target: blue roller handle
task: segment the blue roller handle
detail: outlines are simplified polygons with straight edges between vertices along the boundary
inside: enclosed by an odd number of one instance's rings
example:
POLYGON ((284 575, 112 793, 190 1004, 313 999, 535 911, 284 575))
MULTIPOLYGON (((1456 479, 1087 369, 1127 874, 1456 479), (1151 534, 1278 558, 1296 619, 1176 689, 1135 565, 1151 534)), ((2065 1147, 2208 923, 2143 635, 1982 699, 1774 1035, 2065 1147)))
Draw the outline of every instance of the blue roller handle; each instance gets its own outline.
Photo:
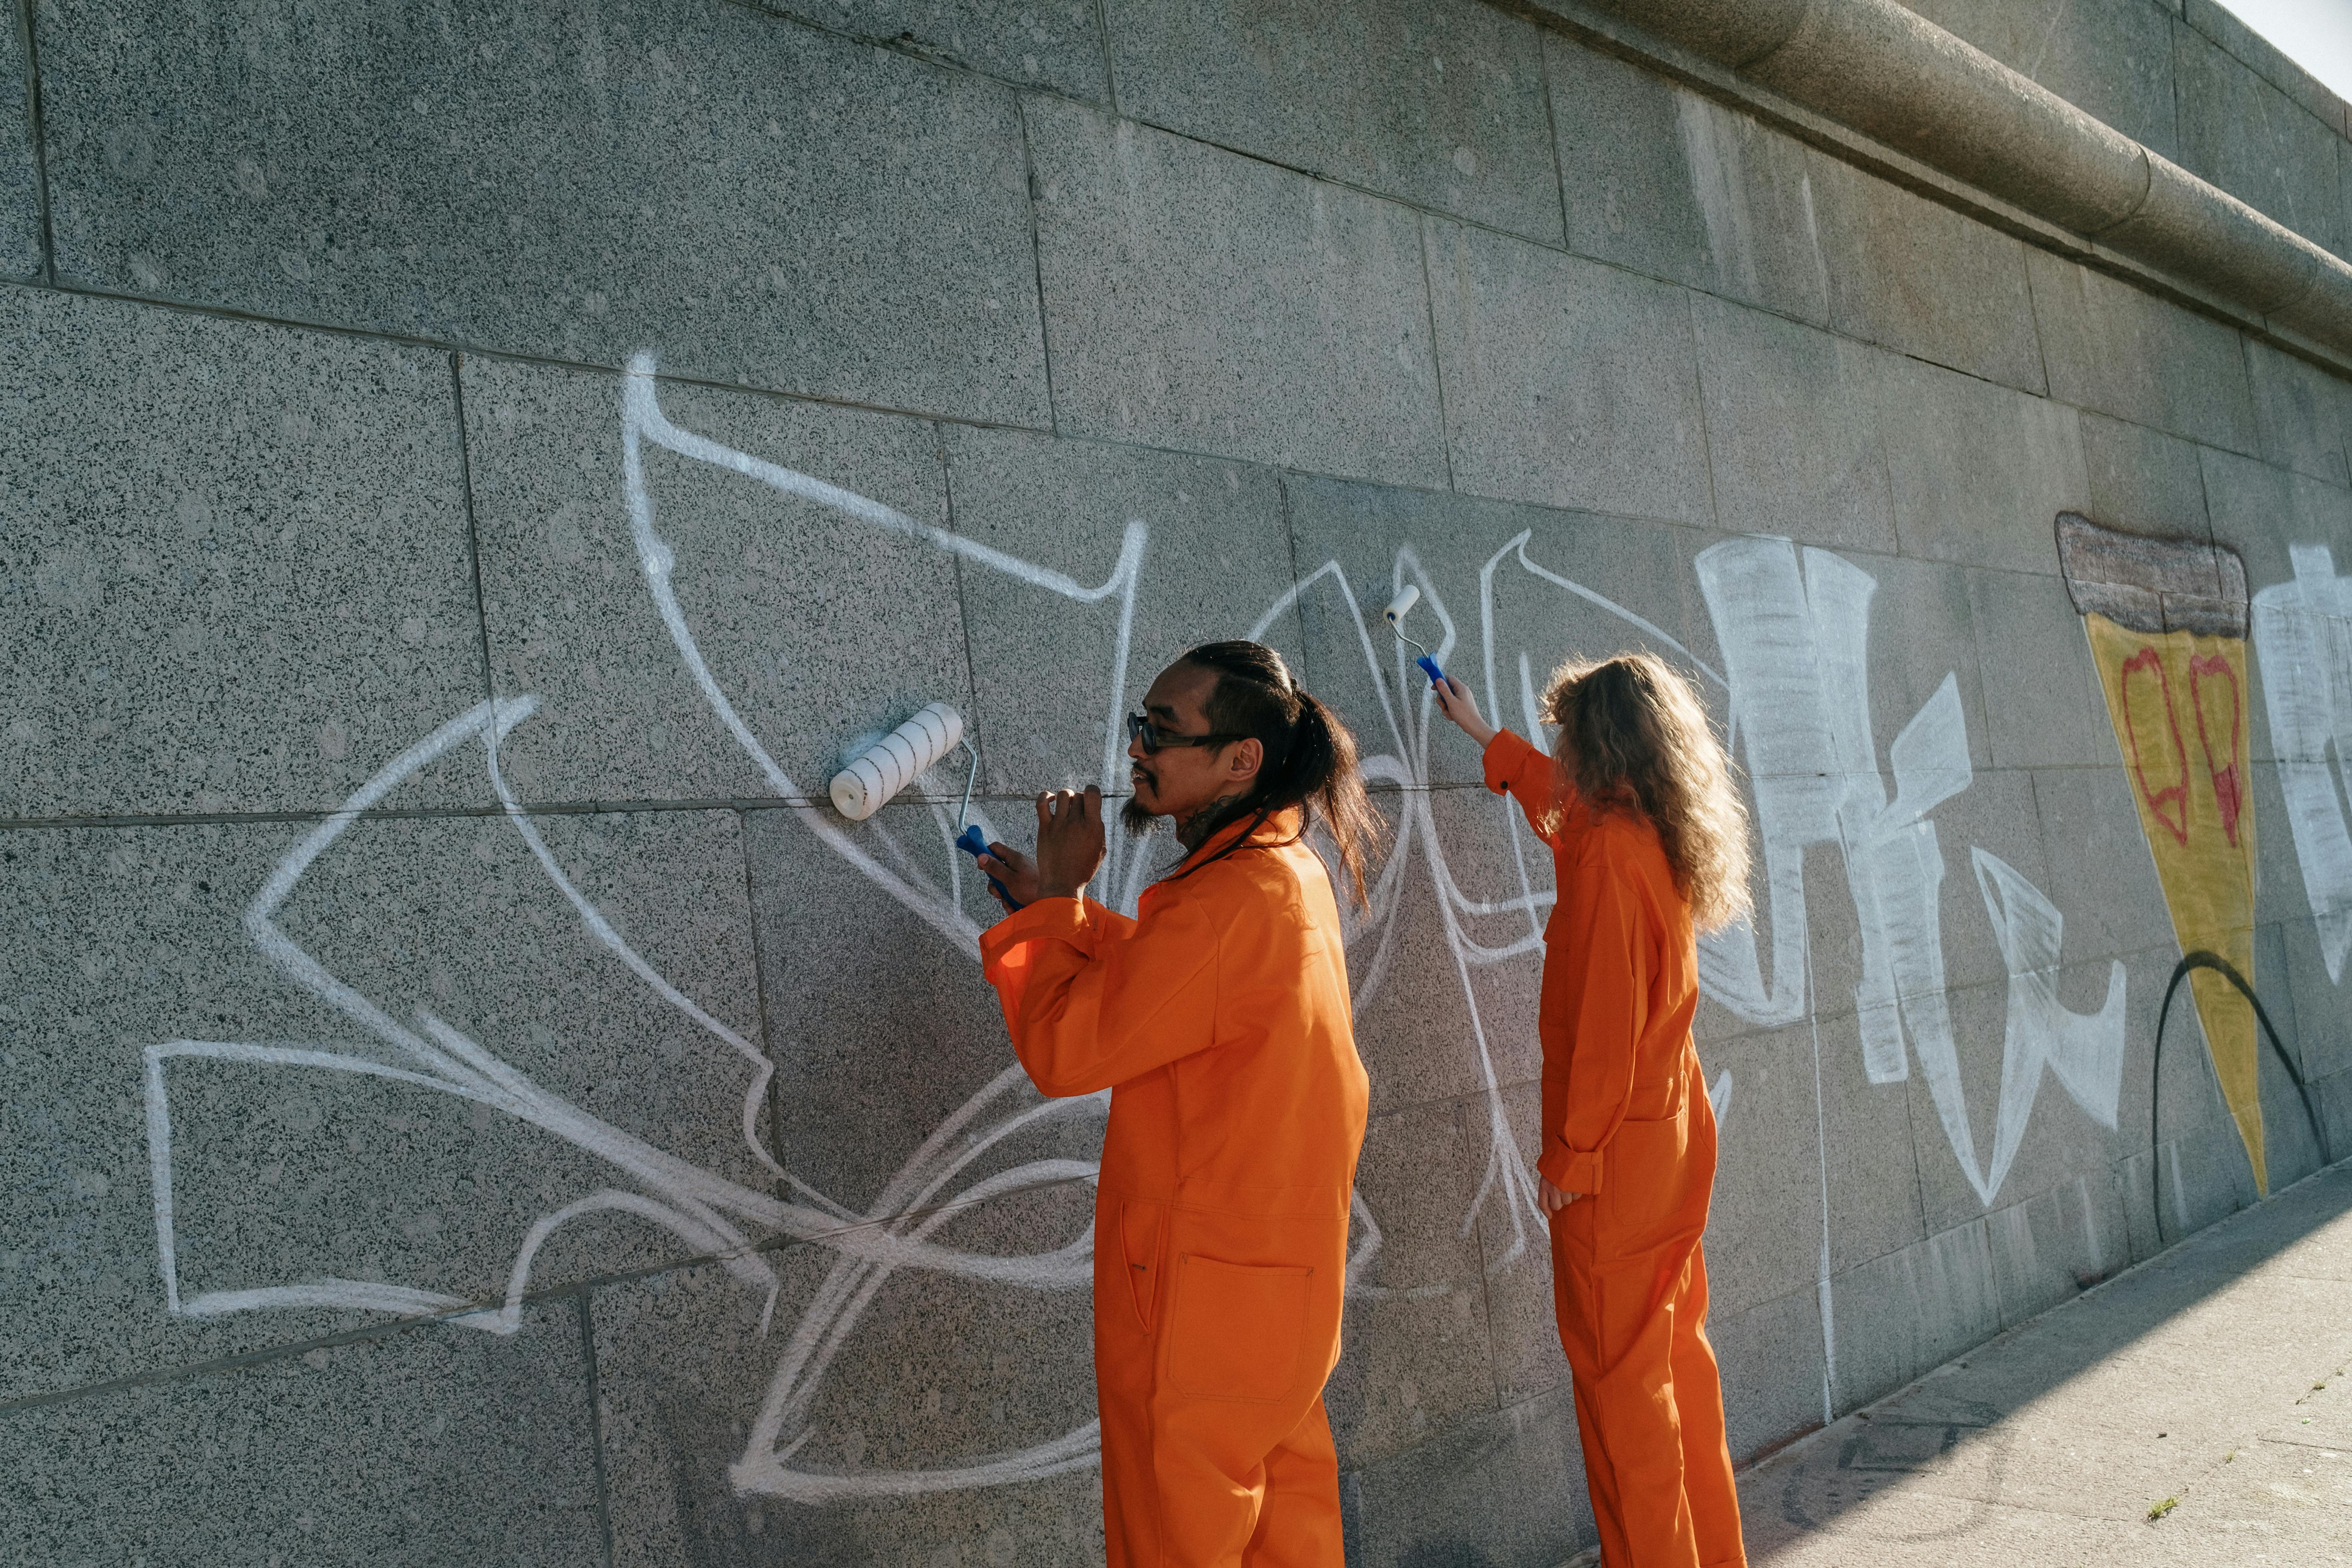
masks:
MULTIPOLYGON (((955 841, 958 847, 977 858, 989 852, 989 846, 977 825, 965 826, 955 841)), ((988 878, 989 887, 1011 909, 1017 910, 1023 907, 1019 901, 1014 900, 998 879, 992 876, 988 878)))
POLYGON ((1436 661, 1430 656, 1423 654, 1417 658, 1416 662, 1421 668, 1429 678, 1433 688, 1442 683, 1444 679, 1444 674, 1436 661))

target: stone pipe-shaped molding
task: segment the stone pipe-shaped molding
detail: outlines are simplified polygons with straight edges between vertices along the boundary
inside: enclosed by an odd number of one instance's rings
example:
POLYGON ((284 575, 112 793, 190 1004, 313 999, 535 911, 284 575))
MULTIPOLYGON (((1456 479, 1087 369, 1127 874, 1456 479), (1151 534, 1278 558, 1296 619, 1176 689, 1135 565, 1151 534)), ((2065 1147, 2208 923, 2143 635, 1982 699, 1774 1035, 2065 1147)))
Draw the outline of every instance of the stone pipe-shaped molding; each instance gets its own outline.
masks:
MULTIPOLYGON (((1892 0, 1590 0, 1595 6, 1655 31, 1762 85, 2045 220, 2191 282, 2331 347, 2352 353, 2352 265, 2150 150, 1892 0)), ((1531 0, 1532 9, 1572 19, 1573 0, 1531 0)))

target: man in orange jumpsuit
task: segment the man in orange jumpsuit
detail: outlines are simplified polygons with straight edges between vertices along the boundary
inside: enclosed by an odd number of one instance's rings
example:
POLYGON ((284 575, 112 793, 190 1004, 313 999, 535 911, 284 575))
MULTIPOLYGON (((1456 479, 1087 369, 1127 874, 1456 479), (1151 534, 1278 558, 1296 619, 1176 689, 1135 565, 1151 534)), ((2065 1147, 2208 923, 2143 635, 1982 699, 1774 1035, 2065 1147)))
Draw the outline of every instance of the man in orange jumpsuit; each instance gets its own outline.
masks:
POLYGON ((1540 1196, 1550 1217, 1557 1321, 1571 1370, 1579 1428, 1605 1568, 1721 1568, 1746 1563, 1717 1363, 1703 1328, 1708 1298, 1702 1246, 1716 1166, 1716 1123, 1690 1031, 1698 993, 1691 910, 1677 886, 1654 826, 1638 809, 1595 810, 1561 782, 1559 764, 1518 735, 1485 725, 1466 692, 1450 681, 1441 700, 1449 716, 1483 746, 1487 787, 1514 796, 1555 851, 1557 903, 1548 928, 1538 1023, 1542 1050, 1540 1196))
POLYGON ((1337 1458, 1321 1391, 1339 1356, 1350 1196, 1368 1109, 1368 1082, 1354 1045, 1339 909, 1322 862, 1299 838, 1309 802, 1346 818, 1363 801, 1346 731, 1291 680, 1278 656, 1254 644, 1211 644, 1161 672, 1131 727, 1132 826, 1171 816, 1188 856, 1124 918, 1083 896, 1105 850, 1099 790, 1040 796, 1036 862, 996 844, 982 864, 1024 906, 985 933, 982 952, 1022 1064, 1048 1097, 1113 1091, 1096 1205, 1094 1312, 1108 1561, 1111 1568, 1343 1568, 1337 1458))

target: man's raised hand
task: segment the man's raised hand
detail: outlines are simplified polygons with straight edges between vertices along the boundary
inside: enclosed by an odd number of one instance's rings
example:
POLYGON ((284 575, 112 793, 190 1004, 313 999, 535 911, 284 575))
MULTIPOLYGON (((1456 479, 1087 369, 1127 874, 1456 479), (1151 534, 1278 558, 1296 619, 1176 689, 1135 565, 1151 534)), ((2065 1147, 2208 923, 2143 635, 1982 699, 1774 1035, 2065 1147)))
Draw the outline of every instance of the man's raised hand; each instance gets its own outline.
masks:
POLYGON ((1084 791, 1050 791, 1039 795, 1036 804, 1038 826, 1035 873, 1035 897, 1083 897, 1087 885, 1106 857, 1101 790, 1090 785, 1084 791))

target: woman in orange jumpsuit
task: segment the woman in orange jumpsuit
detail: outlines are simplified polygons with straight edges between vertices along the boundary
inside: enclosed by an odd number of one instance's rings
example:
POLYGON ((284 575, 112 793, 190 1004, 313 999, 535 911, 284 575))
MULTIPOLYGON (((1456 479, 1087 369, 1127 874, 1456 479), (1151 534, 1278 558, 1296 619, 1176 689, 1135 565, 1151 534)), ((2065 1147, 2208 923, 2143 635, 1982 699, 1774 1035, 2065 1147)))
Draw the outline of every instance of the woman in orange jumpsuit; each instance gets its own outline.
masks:
POLYGON ((1548 926, 1538 1023, 1542 1052, 1540 1193, 1550 1221, 1557 1322, 1570 1367, 1588 1481, 1606 1568, 1708 1568, 1746 1563, 1716 1361, 1703 1327, 1708 1297, 1702 1246, 1716 1163, 1716 1125, 1690 1031, 1698 992, 1694 923, 1711 930, 1746 908, 1748 825, 1723 752, 1690 686, 1658 658, 1633 655, 1561 668, 1545 694, 1542 712, 1560 731, 1551 758, 1517 734, 1485 724, 1466 689, 1449 679, 1439 689, 1444 712, 1483 746, 1487 786, 1514 796, 1554 851, 1558 900, 1548 926))
POLYGON ((1361 896, 1361 843, 1373 825, 1346 730, 1293 681, 1277 653, 1249 642, 1196 647, 1159 677, 1131 726, 1134 795, 1126 814, 1131 828, 1171 816, 1188 853, 1126 919, 1083 897, 1105 850, 1099 790, 1040 796, 1036 863, 998 844, 982 863, 1024 906, 984 933, 982 952, 1024 1068, 1048 1097, 1112 1091, 1096 1207, 1094 1315, 1108 1561, 1111 1568, 1344 1568, 1337 1458, 1321 1391, 1339 1356, 1350 1197, 1368 1110, 1368 1081, 1355 1048, 1339 907, 1322 861, 1300 838, 1309 810, 1320 819, 1361 896))

